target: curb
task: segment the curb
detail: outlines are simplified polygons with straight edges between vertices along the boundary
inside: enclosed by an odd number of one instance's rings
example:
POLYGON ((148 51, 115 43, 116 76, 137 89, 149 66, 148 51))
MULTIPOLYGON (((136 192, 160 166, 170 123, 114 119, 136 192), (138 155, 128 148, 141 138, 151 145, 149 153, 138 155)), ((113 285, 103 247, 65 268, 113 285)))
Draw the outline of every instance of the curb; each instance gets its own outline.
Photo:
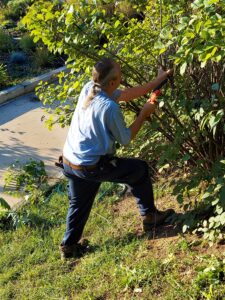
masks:
POLYGON ((10 88, 0 91, 0 104, 2 104, 12 99, 28 93, 33 92, 35 88, 39 83, 41 81, 45 82, 47 81, 50 83, 55 81, 56 80, 55 75, 60 74, 58 73, 63 72, 67 73, 71 70, 65 66, 64 66, 57 69, 34 78, 25 81, 20 84, 10 88))

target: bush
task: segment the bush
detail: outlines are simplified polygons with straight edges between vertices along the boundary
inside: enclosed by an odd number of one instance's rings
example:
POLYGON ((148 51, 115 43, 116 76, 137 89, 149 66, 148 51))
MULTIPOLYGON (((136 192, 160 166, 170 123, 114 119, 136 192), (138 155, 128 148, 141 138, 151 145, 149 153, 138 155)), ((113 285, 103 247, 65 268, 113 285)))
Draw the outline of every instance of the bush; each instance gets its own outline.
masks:
POLYGON ((6 33, 2 30, 0 28, 0 52, 7 53, 8 53, 13 50, 14 47, 13 40, 10 36, 10 35, 6 33))
POLYGON ((5 12, 5 17, 14 21, 18 21, 22 16, 24 16, 28 7, 32 2, 32 0, 12 0, 7 3, 7 9, 5 12))
POLYGON ((55 58, 56 57, 45 48, 38 48, 36 52, 35 51, 34 60, 34 66, 37 67, 50 67, 54 66, 55 58))
POLYGON ((8 79, 8 74, 6 68, 3 64, 0 64, 0 87, 5 85, 7 83, 8 79))
POLYGON ((19 44, 19 46, 23 51, 27 53, 32 52, 34 52, 36 47, 35 43, 33 41, 32 37, 28 36, 30 35, 25 35, 20 39, 19 44))
POLYGON ((16 64, 21 65, 25 63, 26 63, 27 58, 26 55, 22 52, 14 52, 10 55, 10 59, 9 60, 11 64, 16 64))
MULTIPOLYGON (((148 127, 148 132, 152 130, 152 135, 147 135, 144 141, 139 141, 141 147, 136 155, 153 157, 157 160, 159 169, 180 169, 184 176, 179 179, 175 178, 173 191, 179 203, 185 211, 190 210, 184 223, 184 230, 196 226, 208 240, 213 241, 225 237, 223 230, 225 223, 225 180, 224 176, 225 168, 225 114, 224 107, 225 82, 224 78, 225 48, 225 19, 224 0, 205 0, 183 1, 148 1, 148 5, 143 10, 144 0, 133 9, 144 13, 144 17, 141 23, 133 18, 124 19, 124 15, 129 13, 129 7, 124 6, 123 13, 109 15, 103 10, 99 9, 93 1, 80 3, 80 7, 70 5, 66 2, 61 2, 61 6, 50 1, 36 1, 22 21, 32 33, 35 41, 41 40, 49 50, 59 54, 64 53, 68 55, 67 65, 73 70, 68 74, 61 74, 59 86, 52 85, 44 90, 43 84, 39 89, 39 98, 47 103, 51 104, 59 100, 55 107, 56 118, 61 125, 65 125, 70 118, 67 112, 68 105, 63 106, 67 100, 71 99, 71 107, 76 105, 79 93, 84 83, 90 79, 90 71, 94 63, 104 56, 110 56, 121 64, 123 75, 123 83, 125 87, 139 85, 149 81, 156 73, 156 66, 164 64, 175 69, 175 84, 170 79, 159 102, 159 110, 155 112, 148 127), (107 43, 99 46, 99 37, 102 35, 107 37, 107 43), (59 111, 62 117, 58 117, 59 111)), ((125 107, 128 116, 132 113, 138 114, 143 104, 143 98, 132 102, 128 102, 125 107)))
POLYGON ((28 199, 32 202, 40 201, 43 197, 45 192, 48 188, 47 179, 47 175, 45 169, 44 163, 42 161, 38 161, 31 159, 24 164, 16 162, 9 167, 7 172, 4 175, 5 181, 4 188, 6 191, 10 191, 15 190, 23 195, 27 201, 28 199))

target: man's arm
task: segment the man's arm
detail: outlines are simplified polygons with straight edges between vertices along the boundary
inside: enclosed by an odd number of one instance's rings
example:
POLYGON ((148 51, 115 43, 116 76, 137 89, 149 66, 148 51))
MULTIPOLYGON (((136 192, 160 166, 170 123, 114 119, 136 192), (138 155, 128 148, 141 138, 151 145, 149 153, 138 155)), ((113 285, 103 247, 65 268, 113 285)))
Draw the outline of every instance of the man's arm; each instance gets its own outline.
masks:
POLYGON ((127 102, 139 97, 143 96, 151 91, 156 87, 164 80, 166 79, 171 72, 171 70, 167 70, 169 71, 163 71, 159 72, 159 75, 152 81, 141 86, 137 86, 132 88, 128 88, 124 90, 122 90, 120 95, 117 99, 117 102, 122 101, 123 101, 127 102))
POLYGON ((148 102, 145 103, 138 116, 135 120, 131 125, 129 128, 130 128, 131 132, 131 140, 134 139, 137 134, 141 128, 143 124, 143 123, 147 117, 155 111, 157 105, 155 104, 157 103, 152 103, 148 101, 148 102))

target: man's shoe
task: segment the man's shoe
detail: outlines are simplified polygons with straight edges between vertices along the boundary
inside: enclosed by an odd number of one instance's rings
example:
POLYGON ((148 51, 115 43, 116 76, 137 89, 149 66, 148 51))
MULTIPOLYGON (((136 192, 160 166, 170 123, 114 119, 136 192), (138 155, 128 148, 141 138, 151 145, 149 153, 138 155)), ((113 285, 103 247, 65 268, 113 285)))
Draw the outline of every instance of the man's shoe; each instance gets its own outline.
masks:
POLYGON ((61 258, 61 260, 66 260, 66 259, 74 257, 75 258, 80 258, 84 253, 88 251, 89 246, 88 245, 88 241, 86 240, 82 240, 82 242, 71 245, 65 245, 61 244, 59 247, 61 258))
POLYGON ((149 213, 146 215, 142 217, 143 225, 143 230, 146 232, 150 230, 155 226, 162 224, 168 217, 175 213, 176 212, 172 209, 167 209, 169 210, 162 211, 156 210, 155 212, 149 213))

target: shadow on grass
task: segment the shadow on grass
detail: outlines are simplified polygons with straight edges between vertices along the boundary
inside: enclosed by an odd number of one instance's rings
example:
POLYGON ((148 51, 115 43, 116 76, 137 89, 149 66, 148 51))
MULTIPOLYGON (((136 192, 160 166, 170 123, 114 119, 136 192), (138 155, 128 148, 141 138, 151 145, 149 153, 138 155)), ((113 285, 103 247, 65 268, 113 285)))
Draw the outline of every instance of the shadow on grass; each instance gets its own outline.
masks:
MULTIPOLYGON (((152 229, 147 232, 142 232, 144 231, 140 228, 133 232, 128 232, 127 234, 113 238, 107 240, 104 244, 104 246, 108 247, 115 246, 124 246, 138 240, 144 240, 163 239, 177 236, 178 234, 182 233, 182 226, 180 225, 176 225, 168 222, 158 226, 153 226, 152 229)), ((182 214, 176 213, 173 215, 173 219, 176 218, 178 219, 182 214)))

